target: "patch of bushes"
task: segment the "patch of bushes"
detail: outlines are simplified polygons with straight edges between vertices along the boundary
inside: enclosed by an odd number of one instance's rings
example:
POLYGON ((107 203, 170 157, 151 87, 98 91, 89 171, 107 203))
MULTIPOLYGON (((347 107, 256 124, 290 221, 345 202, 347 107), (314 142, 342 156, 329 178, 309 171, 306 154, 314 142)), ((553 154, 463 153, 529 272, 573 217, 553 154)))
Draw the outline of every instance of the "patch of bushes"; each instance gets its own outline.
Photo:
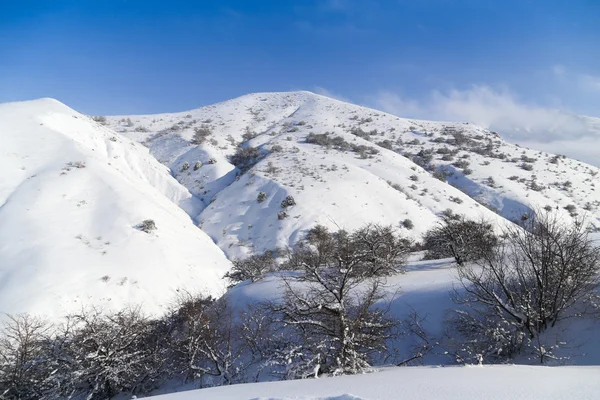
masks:
POLYGON ((148 219, 141 222, 141 223, 136 226, 136 228, 146 233, 150 233, 155 230, 157 229, 157 227, 153 219, 148 219))
POLYGON ((277 268, 275 257, 275 253, 272 251, 265 251, 264 253, 250 256, 242 259, 236 259, 232 261, 233 266, 231 270, 224 275, 224 278, 228 279, 233 285, 248 280, 255 282, 263 278, 264 274, 275 271, 277 268))
POLYGON ((287 195, 282 201, 281 204, 281 208, 286 208, 297 205, 296 204, 295 200, 292 195, 287 195))
POLYGON ((260 203, 264 202, 266 200, 267 196, 267 193, 260 191, 257 197, 257 202, 260 203))
POLYGON ((200 127, 195 127, 194 130, 194 134, 191 141, 191 144, 196 145, 201 145, 206 142, 208 138, 212 133, 212 132, 208 126, 202 126, 200 127))
POLYGON ((238 168, 243 172, 248 170, 258 162, 261 156, 260 150, 255 147, 243 147, 241 148, 237 148, 236 152, 231 156, 230 160, 232 164, 238 168))
POLYGON ((304 142, 335 149, 341 151, 351 151, 357 153, 362 158, 368 158, 379 153, 379 151, 373 147, 363 145, 359 145, 345 141, 342 137, 333 135, 329 132, 322 134, 309 133, 304 142))
POLYGON ((92 116, 91 119, 98 123, 102 125, 106 125, 107 124, 107 120, 105 116, 92 116))
POLYGON ((435 227, 429 230, 424 236, 423 246, 426 250, 425 259, 454 258, 457 264, 461 264, 481 258, 489 254, 498 242, 491 223, 482 220, 480 221, 470 220, 463 216, 454 214, 451 211, 441 216, 441 222, 435 227))
POLYGON ((528 171, 533 171, 534 168, 532 164, 524 163, 522 163, 518 166, 522 169, 528 171))

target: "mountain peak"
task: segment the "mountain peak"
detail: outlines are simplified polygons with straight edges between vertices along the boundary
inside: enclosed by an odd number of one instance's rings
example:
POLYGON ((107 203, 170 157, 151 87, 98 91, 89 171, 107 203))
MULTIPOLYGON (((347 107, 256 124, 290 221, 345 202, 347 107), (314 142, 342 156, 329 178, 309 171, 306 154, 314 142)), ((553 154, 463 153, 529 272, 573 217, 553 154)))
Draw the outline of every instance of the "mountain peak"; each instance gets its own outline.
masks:
POLYGON ((504 223, 518 218, 533 207, 556 207, 569 219, 571 214, 563 208, 573 203, 579 208, 597 210, 600 203, 599 193, 586 183, 598 172, 597 168, 551 154, 512 145, 490 130, 469 123, 449 123, 399 118, 390 114, 304 91, 254 93, 186 112, 142 116, 108 117, 109 126, 125 136, 143 143, 204 206, 203 212, 193 216, 226 254, 235 257, 293 243, 315 224, 352 229, 369 222, 390 223, 416 239, 437 221, 439 215, 448 209, 477 218, 481 216, 504 223), (282 210, 281 203, 288 196, 293 196, 297 205, 282 210), (421 221, 411 230, 403 228, 402 220, 421 221), (264 193, 265 201, 256 201, 259 193, 264 193), (256 147, 254 152, 239 151, 256 147))

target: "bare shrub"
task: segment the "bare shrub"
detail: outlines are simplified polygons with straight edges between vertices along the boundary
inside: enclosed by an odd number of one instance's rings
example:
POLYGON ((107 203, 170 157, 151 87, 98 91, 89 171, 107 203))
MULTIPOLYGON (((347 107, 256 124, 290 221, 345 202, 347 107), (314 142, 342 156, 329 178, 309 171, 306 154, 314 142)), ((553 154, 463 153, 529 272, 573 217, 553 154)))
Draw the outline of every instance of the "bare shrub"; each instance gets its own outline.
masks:
POLYGON ((555 215, 539 212, 522 219, 519 225, 506 228, 503 235, 505 239, 474 263, 460 264, 457 268, 462 290, 455 293, 456 300, 469 306, 466 310, 459 311, 455 320, 461 333, 467 338, 467 351, 478 352, 491 359, 509 359, 525 349, 534 349, 541 363, 552 357, 551 350, 536 342, 542 333, 564 319, 583 315, 589 299, 593 296, 598 285, 600 266, 600 250, 589 237, 585 225, 580 221, 566 224, 555 215))
POLYGON ((404 219, 406 220, 402 221, 402 226, 407 229, 409 229, 409 230, 414 228, 414 223, 409 219, 404 219))
POLYGON ((211 129, 207 126, 203 125, 204 126, 194 128, 194 134, 191 141, 191 144, 196 145, 202 145, 212 133, 211 129))
POLYGON ((105 116, 92 116, 91 119, 98 123, 102 125, 106 125, 107 124, 107 120, 105 116))
POLYGON ((294 197, 290 195, 288 195, 282 200, 281 205, 282 208, 286 208, 288 207, 295 206, 296 204, 294 197))
POLYGON ((264 202, 266 200, 267 196, 268 195, 264 192, 259 192, 258 196, 257 197, 257 202, 260 203, 264 202))
POLYGON ((155 220, 147 219, 142 222, 136 226, 136 228, 146 233, 150 233, 155 230, 157 229, 156 225, 154 221, 155 220))
POLYGON ((524 170, 528 171, 532 171, 534 168, 532 164, 526 163, 522 163, 518 166, 524 170))
POLYGON ((278 220, 282 220, 288 217, 289 215, 285 209, 283 210, 279 210, 277 214, 278 220))
POLYGON ((74 333, 70 339, 70 349, 72 353, 72 362, 76 371, 76 392, 86 395, 88 399, 101 399, 110 398, 122 392, 137 393, 146 393, 162 383, 162 367, 165 361, 160 345, 157 341, 161 341, 165 336, 153 334, 155 323, 142 314, 139 308, 130 308, 119 312, 105 314, 96 309, 86 310, 70 317, 75 323, 74 333))
POLYGON ((266 251, 265 253, 253 255, 243 259, 237 259, 232 262, 233 266, 231 270, 225 274, 224 278, 227 278, 233 285, 248 280, 252 282, 262 279, 265 273, 275 271, 276 269, 275 255, 273 251, 266 251))
POLYGON ((424 236, 424 247, 426 250, 425 259, 435 259, 453 257, 457 263, 462 265, 463 263, 481 258, 490 253, 498 241, 491 224, 483 220, 478 221, 470 220, 463 216, 450 213, 441 216, 441 222, 435 227, 429 230, 424 236))
POLYGON ((237 149, 235 154, 231 156, 230 160, 232 164, 238 168, 243 172, 247 171, 249 169, 258 162, 261 155, 260 150, 255 147, 244 147, 237 149))
POLYGON ((45 344, 49 337, 51 326, 39 318, 24 314, 9 316, 0 333, 0 398, 13 399, 26 399, 41 398, 44 392, 42 383, 47 379, 50 372, 46 352, 45 344))
POLYGON ((243 337, 244 332, 239 323, 234 316, 234 310, 225 298, 217 300, 207 297, 182 293, 175 305, 169 322, 170 328, 169 346, 173 356, 173 362, 172 367, 175 375, 184 377, 186 381, 194 381, 202 387, 223 385, 242 382, 246 381, 245 375, 248 368, 254 362, 253 358, 244 357, 248 352, 243 337))
POLYGON ((571 204, 568 205, 563 208, 568 211, 571 216, 573 217, 577 216, 577 212, 576 211, 577 209, 575 205, 571 204))

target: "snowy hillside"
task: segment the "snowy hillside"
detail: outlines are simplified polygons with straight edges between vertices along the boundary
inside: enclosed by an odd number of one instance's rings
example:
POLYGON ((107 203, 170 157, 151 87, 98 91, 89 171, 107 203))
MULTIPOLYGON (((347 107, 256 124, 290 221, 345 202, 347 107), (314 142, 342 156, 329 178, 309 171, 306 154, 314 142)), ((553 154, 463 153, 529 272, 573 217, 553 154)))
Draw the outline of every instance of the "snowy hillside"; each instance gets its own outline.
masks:
POLYGON ((482 216, 496 220, 517 219, 532 206, 556 209, 565 216, 586 215, 596 226, 600 226, 600 193, 595 186, 600 180, 599 168, 563 157, 523 148, 506 142, 497 133, 465 123, 446 123, 403 119, 378 111, 342 102, 308 92, 252 94, 221 103, 186 112, 161 115, 108 117, 108 125, 125 136, 146 145, 157 159, 170 168, 179 182, 200 199, 203 210, 197 216, 200 227, 211 236, 228 256, 235 257, 294 242, 308 228, 318 223, 331 227, 355 228, 367 222, 392 223, 408 235, 417 238, 437 221, 437 215, 447 209, 474 217, 482 216), (242 148, 257 148, 259 152, 246 151, 242 173, 227 160, 242 148), (295 204, 283 208, 282 202, 288 195, 293 197, 295 204), (414 228, 406 229, 405 219, 414 222, 414 228))
POLYGON ((42 99, 34 101, 0 105, 0 313, 32 312, 48 317, 57 317, 91 304, 111 309, 120 309, 130 303, 143 305, 145 311, 156 313, 173 298, 177 289, 202 290, 215 294, 222 293, 221 277, 230 265, 224 255, 204 233, 198 229, 183 209, 194 215, 201 209, 191 194, 170 175, 169 170, 156 161, 143 146, 119 135, 54 100, 42 99), (140 225, 145 219, 154 221, 156 230, 142 229, 140 225))
POLYGON ((377 373, 329 378, 226 386, 154 397, 158 400, 194 400, 201 399, 224 400, 259 399, 282 400, 395 400, 400 398, 413 400, 428 399, 453 400, 478 400, 482 399, 495 400, 519 399, 536 400, 568 400, 572 399, 587 400, 596 399, 600 390, 600 382, 597 378, 600 368, 596 367, 574 367, 564 368, 513 366, 488 366, 486 367, 458 367, 432 368, 420 367, 385 370, 377 373))
POLYGON ((51 316, 92 303, 118 309, 128 303, 143 303, 148 311, 157 311, 181 288, 222 293, 225 285, 221 278, 230 265, 213 241, 231 258, 293 243, 315 224, 353 229, 371 221, 396 225, 403 235, 419 238, 446 209, 476 217, 482 216, 502 223, 520 216, 531 205, 556 209, 565 216, 581 214, 600 227, 600 192, 596 190, 599 169, 567 158, 520 148, 504 141, 497 134, 472 125, 409 120, 306 92, 253 94, 183 113, 90 119, 51 99, 0 105, 0 128, 2 135, 0 162, 0 303, 2 312, 34 311, 51 316), (158 229, 144 232, 139 224, 151 219, 158 229))
MULTIPOLYGON (((536 207, 554 211, 567 222, 583 215, 591 225, 594 240, 600 239, 600 169, 581 162, 509 144, 497 133, 469 124, 409 120, 306 92, 253 94, 188 112, 145 116, 88 117, 50 99, 0 105, 0 313, 30 312, 52 320, 90 305, 118 311, 129 305, 141 305, 143 312, 159 316, 181 291, 192 293, 174 314, 144 321, 136 315, 107 323, 84 321, 72 332, 48 340, 62 346, 56 354, 45 337, 39 355, 30 357, 48 368, 21 385, 26 390, 34 382, 46 382, 38 391, 56 399, 58 393, 94 394, 101 398, 172 391, 224 384, 333 374, 362 371, 385 365, 383 372, 358 376, 221 388, 171 395, 176 398, 371 399, 397 398, 400 392, 411 398, 492 398, 592 398, 599 389, 591 377, 599 372, 597 368, 468 367, 464 368, 387 368, 394 365, 445 365, 508 362, 531 364, 597 366, 600 362, 597 315, 581 311, 556 320, 525 340, 523 322, 536 320, 526 283, 509 290, 516 322, 493 314, 478 322, 486 334, 470 336, 456 326, 464 310, 455 301, 465 283, 453 259, 427 260, 409 244, 383 231, 385 254, 368 246, 373 231, 337 241, 321 228, 303 246, 290 252, 286 271, 276 270, 260 257, 262 272, 230 282, 240 282, 227 292, 224 278, 235 258, 298 242, 316 224, 353 230, 369 223, 392 224, 401 236, 419 240, 448 210, 474 218, 486 218, 498 229, 536 207), (317 330, 302 335, 292 327, 305 323, 320 327, 353 326, 353 341, 372 336, 374 344, 352 344, 373 350, 369 357, 347 351, 343 361, 364 362, 365 369, 352 369, 322 347, 312 339, 348 343, 344 338, 317 330), (334 319, 295 319, 297 302, 320 315, 356 316, 351 326, 334 319), (74 359, 72 374, 49 367, 66 354, 74 359), (193 295, 225 295, 217 301, 193 295), (121 346, 130 336, 135 335, 135 345, 121 346), (373 266, 390 269, 378 277, 373 266), (361 326, 372 334, 358 336, 361 326), (406 270, 397 269, 407 256, 406 270), (506 322, 509 339, 501 336, 506 322), (523 344, 511 347, 518 336, 523 344)), ((560 269, 562 286, 580 283, 568 271, 597 273, 595 254, 590 251, 588 268, 560 269)), ((577 307, 596 304, 571 296, 577 307)), ((477 236, 485 243, 488 232, 477 236)))

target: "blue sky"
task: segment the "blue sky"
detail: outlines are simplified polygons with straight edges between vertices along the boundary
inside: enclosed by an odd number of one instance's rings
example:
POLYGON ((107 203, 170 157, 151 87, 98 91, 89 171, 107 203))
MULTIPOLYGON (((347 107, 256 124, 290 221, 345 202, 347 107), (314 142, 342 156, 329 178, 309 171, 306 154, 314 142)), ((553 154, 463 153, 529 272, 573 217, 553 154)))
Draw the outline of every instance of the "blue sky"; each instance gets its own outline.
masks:
POLYGON ((53 96, 81 112, 97 115, 180 111, 259 91, 312 90, 410 117, 479 119, 469 113, 454 115, 446 103, 454 101, 481 102, 493 109, 506 102, 543 110, 556 108, 575 113, 600 116, 600 0, 543 1, 527 0, 401 0, 389 1, 327 0, 194 1, 114 0, 1 0, 0 5, 0 102, 53 96))

